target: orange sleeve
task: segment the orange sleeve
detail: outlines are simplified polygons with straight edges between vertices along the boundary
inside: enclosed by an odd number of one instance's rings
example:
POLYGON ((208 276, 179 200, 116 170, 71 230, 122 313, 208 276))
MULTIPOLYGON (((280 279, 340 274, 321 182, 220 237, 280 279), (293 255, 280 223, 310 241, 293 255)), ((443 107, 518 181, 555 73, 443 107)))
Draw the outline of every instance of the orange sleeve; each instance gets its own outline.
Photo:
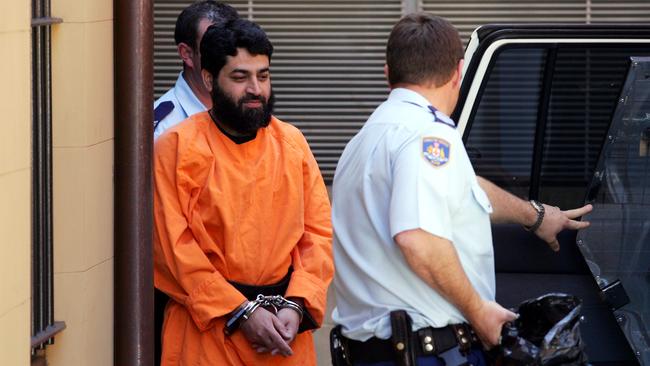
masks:
POLYGON ((327 289, 332 279, 334 271, 331 246, 332 238, 330 203, 325 185, 316 161, 311 152, 304 137, 301 135, 304 154, 303 167, 304 202, 304 233, 292 253, 292 263, 294 270, 285 296, 303 298, 306 309, 319 326, 321 325, 325 315, 327 289))
MULTIPOLYGON (((201 248, 198 238, 207 236, 203 233, 197 233, 193 230, 205 230, 196 207, 197 198, 205 183, 213 157, 196 151, 189 153, 179 152, 179 138, 177 133, 171 132, 159 138, 155 146, 154 155, 154 259, 156 287, 167 293, 172 299, 185 306, 199 329, 203 331, 211 327, 214 319, 230 312, 247 299, 231 285, 226 280, 215 268, 201 248)), ((214 254, 222 256, 223 252, 214 254)))

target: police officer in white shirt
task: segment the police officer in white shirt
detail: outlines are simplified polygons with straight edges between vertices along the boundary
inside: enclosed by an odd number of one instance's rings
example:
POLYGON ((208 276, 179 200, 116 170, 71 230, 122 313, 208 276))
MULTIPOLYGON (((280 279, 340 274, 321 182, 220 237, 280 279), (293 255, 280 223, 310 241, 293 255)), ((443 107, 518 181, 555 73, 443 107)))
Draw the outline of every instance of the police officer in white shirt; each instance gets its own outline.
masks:
POLYGON ((179 75, 174 86, 157 100, 154 104, 154 138, 158 137, 165 131, 192 115, 206 110, 213 107, 209 93, 202 82, 199 46, 204 33, 209 26, 218 22, 225 22, 238 18, 238 13, 234 8, 228 5, 209 0, 194 3, 183 10, 177 19, 174 36, 179 56, 183 63, 183 70, 179 75))
POLYGON ((591 210, 590 206, 571 211, 564 211, 535 202, 531 204, 501 190, 487 181, 476 177, 454 122, 448 116, 455 107, 460 87, 463 51, 461 41, 455 28, 444 19, 423 13, 416 13, 405 17, 394 27, 388 40, 386 73, 392 90, 387 100, 377 108, 361 130, 347 145, 339 161, 333 183, 333 212, 336 305, 332 318, 338 325, 333 334, 334 363, 341 360, 340 347, 344 343, 345 361, 357 365, 485 365, 482 348, 496 345, 503 324, 517 316, 495 302, 495 277, 490 221, 519 223, 528 227, 557 251, 556 234, 564 228, 579 229, 589 224, 571 220, 591 210))

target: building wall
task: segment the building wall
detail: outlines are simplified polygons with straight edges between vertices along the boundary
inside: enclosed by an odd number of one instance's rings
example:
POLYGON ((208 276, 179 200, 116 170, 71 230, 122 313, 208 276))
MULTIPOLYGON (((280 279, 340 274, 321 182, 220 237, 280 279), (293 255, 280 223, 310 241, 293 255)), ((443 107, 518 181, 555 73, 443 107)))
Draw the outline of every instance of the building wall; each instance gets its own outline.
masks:
MULTIPOLYGON (((63 18, 64 23, 52 26, 54 210, 54 265, 55 319, 65 321, 67 328, 55 338, 56 343, 46 350, 49 365, 112 365, 113 355, 113 123, 113 60, 112 37, 113 18, 111 1, 52 0, 52 15, 63 18)), ((13 366, 30 365, 31 235, 31 25, 31 0, 0 1, 0 45, 4 51, 0 61, 0 107, 3 131, 0 135, 0 232, 0 363, 13 366)))
POLYGON ((54 293, 55 319, 65 321, 67 328, 55 338, 55 345, 47 347, 46 354, 49 365, 113 365, 113 45, 113 1, 51 0, 52 16, 63 18, 63 23, 53 26, 52 31, 53 157, 54 203, 54 293))
POLYGON ((31 161, 30 136, 31 132, 30 111, 30 62, 30 1, 1 1, 0 6, 0 42, 3 52, 0 62, 0 111, 2 131, 0 135, 0 232, 0 318, 0 362, 4 365, 28 365, 30 352, 30 232, 30 190, 31 182, 30 167, 31 161))

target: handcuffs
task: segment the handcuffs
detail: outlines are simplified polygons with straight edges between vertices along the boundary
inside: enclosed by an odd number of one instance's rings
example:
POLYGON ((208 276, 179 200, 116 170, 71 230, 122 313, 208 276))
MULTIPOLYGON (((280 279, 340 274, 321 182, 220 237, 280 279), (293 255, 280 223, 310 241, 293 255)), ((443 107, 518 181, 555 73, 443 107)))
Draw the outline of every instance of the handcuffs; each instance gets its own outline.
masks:
POLYGON ((242 325, 244 321, 248 320, 255 310, 261 307, 271 311, 276 315, 280 309, 289 308, 294 310, 299 314, 301 323, 303 316, 303 308, 297 303, 287 299, 280 295, 266 296, 259 294, 255 300, 249 301, 239 306, 233 313, 233 314, 226 323, 224 328, 224 332, 227 336, 233 333, 242 325))

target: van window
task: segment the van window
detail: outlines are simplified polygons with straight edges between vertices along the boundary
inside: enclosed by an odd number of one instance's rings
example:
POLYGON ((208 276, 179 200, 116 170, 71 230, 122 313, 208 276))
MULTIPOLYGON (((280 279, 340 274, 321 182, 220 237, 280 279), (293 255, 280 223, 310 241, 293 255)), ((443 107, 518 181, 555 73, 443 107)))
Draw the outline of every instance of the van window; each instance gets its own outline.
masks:
POLYGON ((538 109, 543 78, 544 65, 546 61, 546 50, 541 48, 514 48, 505 50, 500 53, 487 77, 487 81, 481 95, 466 144, 467 150, 477 174, 486 178, 505 189, 523 198, 527 198, 529 193, 532 160, 538 109))
POLYGON ((476 103, 476 111, 469 121, 466 147, 477 173, 524 199, 538 199, 549 204, 567 208, 580 206, 584 202, 587 186, 590 181, 625 78, 629 57, 647 53, 647 46, 586 45, 536 44, 518 44, 503 47, 492 62, 476 103))

